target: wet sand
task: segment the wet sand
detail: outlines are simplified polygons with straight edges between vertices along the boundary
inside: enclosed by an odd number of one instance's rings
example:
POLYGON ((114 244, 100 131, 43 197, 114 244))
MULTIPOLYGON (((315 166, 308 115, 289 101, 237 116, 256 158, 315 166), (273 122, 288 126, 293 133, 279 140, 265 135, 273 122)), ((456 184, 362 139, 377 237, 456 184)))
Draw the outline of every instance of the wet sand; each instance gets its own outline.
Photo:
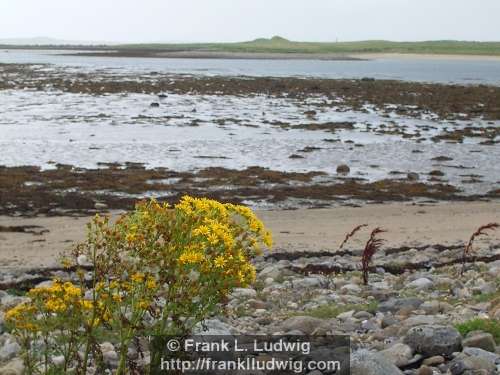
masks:
POLYGON ((167 51, 152 49, 130 49, 116 50, 108 49, 110 50, 78 52, 80 51, 69 52, 65 55, 71 56, 94 57, 130 57, 153 58, 212 59, 240 59, 263 60, 314 60, 337 61, 354 61, 367 60, 390 59, 412 59, 435 60, 477 60, 500 61, 500 56, 490 55, 456 54, 437 54, 415 53, 308 53, 288 52, 290 53, 270 52, 227 52, 217 51, 189 50, 167 51))
POLYGON ((425 60, 462 60, 475 61, 479 60, 484 61, 500 61, 500 56, 488 55, 459 54, 434 54, 412 53, 361 53, 357 54, 350 54, 351 57, 355 57, 364 60, 392 59, 403 59, 412 60, 416 59, 425 60))
MULTIPOLYGON (((336 251, 347 233, 359 224, 369 224, 370 228, 365 228, 349 241, 347 248, 361 248, 369 235, 369 231, 376 225, 389 231, 383 235, 387 240, 386 247, 396 248, 406 246, 415 247, 440 244, 446 246, 463 244, 478 226, 492 222, 500 222, 500 201, 492 202, 461 202, 430 205, 417 205, 405 203, 395 203, 380 205, 366 205, 360 208, 344 207, 329 209, 312 209, 281 211, 258 211, 259 215, 274 234, 275 242, 275 251, 336 251)), ((0 228, 33 225, 41 228, 30 228, 36 234, 28 233, 0 231, 0 270, 50 267, 57 265, 57 258, 59 254, 71 248, 74 243, 83 240, 85 235, 85 225, 91 217, 43 217, 27 218, 0 216, 0 228)), ((490 237, 483 237, 478 240, 477 246, 488 244, 497 246, 500 242, 500 231, 492 233, 490 237)))

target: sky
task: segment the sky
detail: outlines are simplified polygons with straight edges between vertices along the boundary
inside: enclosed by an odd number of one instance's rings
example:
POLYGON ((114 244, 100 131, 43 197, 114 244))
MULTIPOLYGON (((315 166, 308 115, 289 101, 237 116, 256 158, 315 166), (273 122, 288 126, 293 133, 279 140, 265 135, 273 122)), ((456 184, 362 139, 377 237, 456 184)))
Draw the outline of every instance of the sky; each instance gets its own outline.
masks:
POLYGON ((379 39, 405 41, 450 39, 487 41, 500 40, 500 0, 0 0, 0 39, 17 38, 47 37, 68 40, 123 42, 221 42, 242 41, 279 35, 292 40, 307 41, 346 41, 379 39))

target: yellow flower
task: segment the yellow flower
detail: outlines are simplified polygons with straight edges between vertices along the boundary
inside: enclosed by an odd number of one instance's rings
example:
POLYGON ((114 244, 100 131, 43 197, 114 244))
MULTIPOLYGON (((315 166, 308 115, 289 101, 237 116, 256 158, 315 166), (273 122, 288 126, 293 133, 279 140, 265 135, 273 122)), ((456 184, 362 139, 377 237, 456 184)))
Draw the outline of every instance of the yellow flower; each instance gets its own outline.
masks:
POLYGON ((120 286, 118 281, 114 280, 110 282, 109 287, 111 289, 118 289, 119 287, 120 286))
POLYGON ((45 302, 45 308, 50 312, 62 312, 66 311, 68 307, 64 302, 64 301, 58 298, 51 298, 45 302))
POLYGON ((26 318, 27 315, 34 312, 35 310, 34 306, 30 304, 26 303, 24 303, 16 306, 9 310, 5 313, 5 320, 8 321, 14 321, 14 320, 26 318))
POLYGON ((227 260, 223 257, 221 256, 217 256, 214 261, 214 265, 218 268, 224 268, 225 264, 226 266, 227 260))
POLYGON ((144 280, 144 274, 140 273, 136 273, 131 276, 131 280, 136 283, 142 283, 144 280))
POLYGON ((157 285, 155 279, 152 277, 148 277, 146 284, 147 289, 155 289, 157 285))
POLYGON ((217 245, 219 242, 219 237, 214 233, 210 233, 207 237, 208 242, 212 245, 217 245))
POLYGON ((206 225, 203 225, 193 230, 193 235, 198 236, 205 236, 205 237, 209 235, 210 234, 210 230, 209 229, 206 225))
POLYGON ((270 231, 266 231, 264 234, 263 239, 264 244, 269 248, 271 248, 273 245, 273 240, 272 235, 270 231))
POLYGON ((82 308, 85 310, 91 310, 93 308, 93 304, 92 301, 86 300, 82 300, 81 303, 82 308))
POLYGON ((204 257, 201 253, 192 250, 188 250, 184 252, 183 252, 179 258, 179 262, 182 264, 195 264, 199 263, 203 261, 204 257))
POLYGON ((142 300, 138 302, 137 307, 138 309, 145 310, 149 308, 149 304, 146 300, 142 300))

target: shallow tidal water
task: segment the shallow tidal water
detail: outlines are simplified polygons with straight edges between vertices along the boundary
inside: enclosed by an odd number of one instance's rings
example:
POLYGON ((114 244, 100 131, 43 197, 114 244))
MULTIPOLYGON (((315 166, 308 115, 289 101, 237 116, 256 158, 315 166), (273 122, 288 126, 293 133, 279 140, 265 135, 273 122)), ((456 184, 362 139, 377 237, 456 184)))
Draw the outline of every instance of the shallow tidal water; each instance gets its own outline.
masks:
POLYGON ((129 73, 147 73, 153 71, 164 73, 179 74, 237 76, 265 76, 288 77, 292 76, 326 78, 357 78, 370 77, 378 79, 389 79, 411 81, 441 83, 500 85, 500 61, 486 58, 462 59, 454 57, 449 59, 401 58, 392 57, 361 61, 279 60, 225 59, 189 59, 106 57, 84 57, 66 55, 77 51, 0 50, 0 63, 54 64, 54 65, 88 72, 129 73))
POLYGON ((213 166, 235 169, 257 166, 289 172, 323 171, 334 177, 338 165, 347 164, 351 169, 350 176, 370 181, 388 178, 405 178, 408 172, 420 173, 423 181, 430 180, 429 171, 438 170, 445 174, 440 180, 459 187, 469 194, 482 194, 497 188, 500 174, 500 147, 496 145, 482 145, 483 138, 466 138, 463 143, 436 142, 431 138, 451 129, 462 129, 472 124, 476 127, 499 126, 500 122, 470 121, 444 121, 429 113, 416 118, 397 115, 390 104, 382 111, 366 106, 362 112, 349 110, 331 103, 325 107, 326 98, 318 97, 302 101, 292 99, 257 96, 177 95, 173 93, 162 99, 150 94, 112 94, 96 95, 65 93, 57 91, 3 90, 0 94, 1 111, 0 126, 0 165, 12 166, 33 165, 50 168, 59 163, 89 168, 98 167, 100 163, 141 162, 149 168, 164 167, 178 171, 191 171, 213 166), (308 125, 330 124, 326 130, 309 130, 308 125), (440 155, 451 159, 446 161, 432 160, 440 155), (341 128, 345 122, 354 124, 351 129, 341 128), (151 102, 159 102, 159 107, 150 107, 151 102))

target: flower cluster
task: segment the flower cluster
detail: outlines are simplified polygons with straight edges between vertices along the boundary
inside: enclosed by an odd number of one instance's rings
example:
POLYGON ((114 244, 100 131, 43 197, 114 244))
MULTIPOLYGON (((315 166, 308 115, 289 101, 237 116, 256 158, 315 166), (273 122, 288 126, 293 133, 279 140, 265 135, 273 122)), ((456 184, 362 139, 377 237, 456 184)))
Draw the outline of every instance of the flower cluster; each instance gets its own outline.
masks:
MULTIPOLYGON (((133 211, 122 216, 114 224, 106 217, 96 216, 88 226, 87 240, 76 247, 71 258, 64 259, 65 266, 76 267, 80 285, 55 280, 50 286, 36 288, 27 293, 32 302, 15 307, 7 313, 6 318, 21 336, 44 337, 44 345, 57 345, 46 350, 65 353, 65 367, 77 363, 79 373, 86 373, 88 362, 99 358, 98 339, 103 336, 112 341, 119 349, 119 364, 116 374, 124 374, 129 363, 128 349, 135 338, 153 335, 159 336, 186 334, 197 324, 220 308, 233 288, 247 286, 254 281, 256 272, 250 260, 262 252, 262 247, 272 247, 272 235, 249 208, 202 198, 185 197, 173 207, 152 200, 139 203, 133 211), (56 340, 46 339, 57 330, 63 335, 56 340)), ((35 365, 47 355, 41 355, 27 342, 26 355, 35 365)))

